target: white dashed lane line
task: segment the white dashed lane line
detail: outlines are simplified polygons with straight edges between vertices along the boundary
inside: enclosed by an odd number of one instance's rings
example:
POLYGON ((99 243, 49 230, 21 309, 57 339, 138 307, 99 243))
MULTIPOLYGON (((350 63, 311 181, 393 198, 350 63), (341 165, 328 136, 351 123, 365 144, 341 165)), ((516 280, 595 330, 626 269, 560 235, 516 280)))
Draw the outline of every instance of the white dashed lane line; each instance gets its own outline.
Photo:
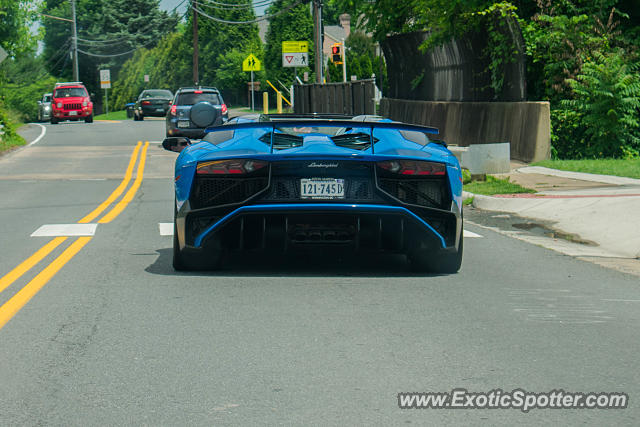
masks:
POLYGON ((42 226, 32 233, 30 237, 55 237, 78 236, 94 236, 97 228, 97 223, 87 223, 85 224, 47 224, 42 226))
MULTIPOLYGON (((159 231, 161 236, 173 236, 173 223, 159 223, 159 231)), ((466 230, 464 230, 464 237, 469 238, 482 238, 483 236, 479 234, 466 230)))
POLYGON ((159 223, 159 231, 161 236, 173 236, 173 223, 159 223))
POLYGON ((463 236, 467 238, 482 238, 483 236, 479 234, 469 231, 465 229, 463 232, 463 236))

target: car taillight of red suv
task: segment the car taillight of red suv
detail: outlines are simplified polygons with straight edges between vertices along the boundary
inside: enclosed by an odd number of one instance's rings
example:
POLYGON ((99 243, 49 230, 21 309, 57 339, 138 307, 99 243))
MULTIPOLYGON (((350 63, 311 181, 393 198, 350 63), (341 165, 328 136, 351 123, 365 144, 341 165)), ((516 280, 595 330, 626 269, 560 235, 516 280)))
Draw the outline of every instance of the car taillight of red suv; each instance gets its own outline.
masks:
POLYGON ((75 121, 83 119, 87 123, 93 123, 93 104, 89 95, 85 87, 79 82, 70 82, 66 83, 57 83, 54 89, 52 99, 52 104, 51 123, 56 124, 60 121, 67 120, 71 120, 75 121))

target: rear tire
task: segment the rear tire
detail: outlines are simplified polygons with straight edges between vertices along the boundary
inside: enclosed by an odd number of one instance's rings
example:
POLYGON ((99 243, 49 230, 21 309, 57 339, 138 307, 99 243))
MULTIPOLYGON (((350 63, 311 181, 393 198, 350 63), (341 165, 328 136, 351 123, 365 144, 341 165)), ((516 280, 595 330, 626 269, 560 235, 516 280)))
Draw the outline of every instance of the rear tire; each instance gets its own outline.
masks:
POLYGON ((173 255, 172 264, 175 271, 204 271, 217 270, 221 263, 222 258, 221 251, 211 252, 192 253, 186 254, 180 248, 177 232, 177 226, 174 213, 173 255))
POLYGON ((412 253, 409 257, 412 269, 419 272, 429 272, 439 274, 450 274, 457 273, 461 267, 463 252, 463 232, 462 230, 457 251, 452 253, 446 252, 422 250, 412 253))
POLYGON ((173 248, 173 257, 172 264, 175 271, 185 271, 186 269, 185 263, 183 257, 182 251, 180 250, 178 238, 177 233, 177 228, 176 223, 174 218, 173 248))

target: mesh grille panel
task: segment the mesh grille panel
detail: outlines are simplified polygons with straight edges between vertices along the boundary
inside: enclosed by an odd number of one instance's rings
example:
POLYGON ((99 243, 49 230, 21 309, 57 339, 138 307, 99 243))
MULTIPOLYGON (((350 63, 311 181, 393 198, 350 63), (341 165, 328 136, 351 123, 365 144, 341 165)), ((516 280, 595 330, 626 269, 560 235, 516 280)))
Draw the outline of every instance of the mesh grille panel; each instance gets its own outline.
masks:
POLYGON ((428 207, 442 208, 446 209, 449 203, 449 197, 445 181, 441 179, 434 180, 430 179, 407 179, 379 178, 379 185, 382 190, 405 203, 428 207))
POLYGON ((268 184, 268 177, 264 176, 263 177, 245 178, 240 178, 196 177, 192 193, 190 200, 193 208, 197 209, 201 208, 242 202, 266 188, 268 184))
MULTIPOLYGON (((270 189, 269 189, 261 200, 278 201, 300 200, 300 178, 288 177, 273 177, 270 189)), ((370 180, 365 178, 345 178, 345 200, 373 200, 374 196, 373 189, 370 180)))

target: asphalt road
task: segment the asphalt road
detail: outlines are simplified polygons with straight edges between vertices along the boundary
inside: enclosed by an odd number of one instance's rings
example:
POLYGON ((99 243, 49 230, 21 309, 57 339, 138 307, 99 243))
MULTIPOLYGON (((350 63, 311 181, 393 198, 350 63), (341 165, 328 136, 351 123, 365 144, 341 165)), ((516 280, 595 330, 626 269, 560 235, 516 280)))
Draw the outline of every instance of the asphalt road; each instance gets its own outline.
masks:
MULTIPOLYGON (((152 120, 137 122, 46 125, 46 135, 37 143, 0 158, 0 425, 274 425, 395 425, 472 424, 636 425, 640 424, 640 302, 638 278, 576 259, 472 225, 464 227, 481 237, 466 237, 463 267, 456 275, 420 276, 409 272, 403 258, 369 258, 321 256, 316 259, 236 259, 222 271, 211 273, 175 273, 171 266, 171 235, 161 235, 159 224, 172 222, 172 170, 175 154, 160 149, 164 123, 152 120), (398 409, 398 393, 450 391, 456 387, 479 391, 523 389, 529 391, 628 392, 629 402, 627 409, 534 409, 526 413, 513 409, 475 410, 398 409), (73 224, 96 229, 92 237, 31 237, 36 230, 63 234, 55 224, 73 224), (126 174, 133 153, 145 155, 144 176, 139 163, 126 174), (48 250, 31 268, 20 263, 48 250), (113 203, 103 203, 119 187, 123 190, 113 203)), ((475 212, 473 221, 482 223, 482 214, 475 212)))

